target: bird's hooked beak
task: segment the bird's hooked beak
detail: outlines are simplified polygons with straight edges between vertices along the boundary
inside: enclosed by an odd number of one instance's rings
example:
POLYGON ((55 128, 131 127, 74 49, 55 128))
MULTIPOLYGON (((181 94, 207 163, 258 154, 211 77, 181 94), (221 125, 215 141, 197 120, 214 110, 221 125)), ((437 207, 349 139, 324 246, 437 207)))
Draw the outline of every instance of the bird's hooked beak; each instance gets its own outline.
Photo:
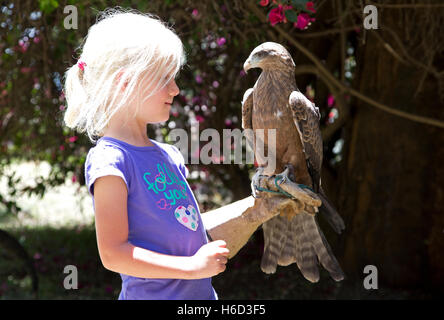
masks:
POLYGON ((254 56, 250 55, 246 61, 245 62, 243 66, 244 71, 247 73, 248 71, 249 70, 256 67, 257 59, 254 59, 254 56))
POLYGON ((251 63, 250 59, 247 59, 244 64, 243 66, 243 70, 247 73, 248 73, 248 70, 251 69, 251 63))

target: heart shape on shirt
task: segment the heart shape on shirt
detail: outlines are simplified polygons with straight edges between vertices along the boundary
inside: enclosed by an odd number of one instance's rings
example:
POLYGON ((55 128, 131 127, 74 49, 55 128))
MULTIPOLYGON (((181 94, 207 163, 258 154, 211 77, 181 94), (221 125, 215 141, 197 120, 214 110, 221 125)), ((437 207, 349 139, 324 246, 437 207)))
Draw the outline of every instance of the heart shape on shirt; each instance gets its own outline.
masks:
POLYGON ((197 211, 192 205, 188 205, 188 207, 187 208, 183 206, 178 206, 175 210, 174 214, 178 222, 180 223, 189 229, 193 231, 196 231, 198 227, 198 218, 197 211))
POLYGON ((168 203, 167 202, 163 197, 161 200, 160 198, 160 200, 156 202, 156 204, 159 208, 163 210, 168 209, 172 208, 170 207, 172 206, 168 203))

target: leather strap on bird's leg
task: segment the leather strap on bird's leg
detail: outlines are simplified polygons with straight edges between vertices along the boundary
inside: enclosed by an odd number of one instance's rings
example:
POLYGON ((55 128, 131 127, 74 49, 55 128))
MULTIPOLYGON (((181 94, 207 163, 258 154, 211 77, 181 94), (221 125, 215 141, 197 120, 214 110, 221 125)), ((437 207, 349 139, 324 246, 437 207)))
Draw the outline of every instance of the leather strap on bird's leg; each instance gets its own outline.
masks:
POLYGON ((259 175, 259 185, 255 186, 258 191, 263 191, 283 195, 295 200, 302 202, 305 206, 309 206, 314 207, 314 211, 317 212, 317 207, 321 206, 322 202, 316 194, 307 186, 300 184, 295 183, 289 179, 284 179, 279 175, 265 176, 267 175, 259 175))

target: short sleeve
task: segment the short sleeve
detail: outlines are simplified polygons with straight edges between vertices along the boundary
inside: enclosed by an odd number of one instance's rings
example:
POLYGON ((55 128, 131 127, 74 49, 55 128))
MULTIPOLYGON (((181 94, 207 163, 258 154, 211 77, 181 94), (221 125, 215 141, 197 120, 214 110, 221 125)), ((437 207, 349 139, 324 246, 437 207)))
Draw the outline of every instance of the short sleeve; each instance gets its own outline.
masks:
POLYGON ((85 179, 88 190, 91 195, 94 195, 94 182, 100 177, 109 175, 118 176, 122 178, 127 186, 127 190, 129 190, 129 186, 127 164, 123 151, 118 148, 108 145, 101 145, 90 149, 85 162, 85 179))
POLYGON ((178 148, 176 146, 172 145, 171 146, 174 151, 176 155, 175 159, 177 159, 178 165, 178 166, 180 170, 186 179, 188 177, 189 171, 185 164, 185 160, 182 154, 178 148))

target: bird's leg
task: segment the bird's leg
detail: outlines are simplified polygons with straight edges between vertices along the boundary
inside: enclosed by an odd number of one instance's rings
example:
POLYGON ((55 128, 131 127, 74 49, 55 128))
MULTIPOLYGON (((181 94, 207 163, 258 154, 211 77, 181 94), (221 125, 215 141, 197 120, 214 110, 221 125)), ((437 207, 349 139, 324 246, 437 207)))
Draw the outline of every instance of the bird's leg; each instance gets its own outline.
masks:
POLYGON ((287 165, 282 173, 270 176, 262 174, 265 169, 262 167, 257 168, 256 172, 252 178, 251 186, 253 198, 262 198, 257 195, 263 190, 260 189, 266 189, 272 192, 279 193, 283 196, 287 196, 292 200, 298 202, 298 206, 301 210, 306 208, 305 212, 312 214, 318 213, 318 207, 322 205, 322 202, 316 194, 307 188, 302 188, 297 182, 293 182, 290 178, 292 174, 293 168, 291 164, 287 165))
POLYGON ((258 191, 259 191, 257 187, 260 187, 260 181, 264 168, 262 167, 258 167, 256 170, 256 172, 252 178, 251 187, 252 192, 252 196, 255 198, 260 198, 262 197, 258 196, 258 191))
POLYGON ((294 168, 292 164, 288 164, 284 167, 289 169, 289 173, 288 176, 291 181, 295 182, 295 179, 294 168))
POLYGON ((291 175, 294 176, 293 171, 294 173, 294 169, 292 165, 290 164, 288 164, 284 166, 284 171, 279 174, 276 175, 276 177, 280 177, 281 179, 281 183, 283 183, 288 180, 290 180, 290 177, 291 175))
POLYGON ((310 190, 306 188, 301 188, 298 184, 294 182, 289 178, 289 174, 293 176, 293 168, 291 164, 287 164, 283 172, 276 175, 276 178, 280 178, 280 183, 278 184, 279 188, 289 194, 294 198, 302 202, 307 206, 313 207, 313 212, 318 212, 318 207, 322 205, 322 202, 316 194, 310 190))

